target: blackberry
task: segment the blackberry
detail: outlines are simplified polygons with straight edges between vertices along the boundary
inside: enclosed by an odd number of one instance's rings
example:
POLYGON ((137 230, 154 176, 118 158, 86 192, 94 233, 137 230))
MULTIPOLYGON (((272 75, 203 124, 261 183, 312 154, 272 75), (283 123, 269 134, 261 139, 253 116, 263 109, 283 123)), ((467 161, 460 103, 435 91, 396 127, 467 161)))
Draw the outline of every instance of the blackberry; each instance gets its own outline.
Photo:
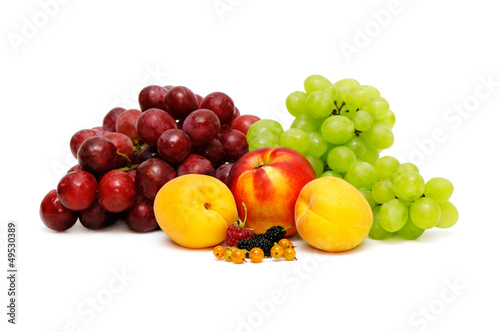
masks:
POLYGON ((270 228, 263 234, 262 233, 263 237, 264 237, 270 240, 272 244, 277 243, 282 239, 285 238, 286 230, 286 229, 281 226, 274 226, 270 228))
POLYGON ((273 243, 268 239, 263 236, 263 234, 256 235, 254 239, 245 238, 240 240, 237 245, 239 249, 244 249, 248 251, 249 252, 254 248, 256 247, 262 249, 265 257, 270 257, 271 255, 271 249, 273 245, 273 243))

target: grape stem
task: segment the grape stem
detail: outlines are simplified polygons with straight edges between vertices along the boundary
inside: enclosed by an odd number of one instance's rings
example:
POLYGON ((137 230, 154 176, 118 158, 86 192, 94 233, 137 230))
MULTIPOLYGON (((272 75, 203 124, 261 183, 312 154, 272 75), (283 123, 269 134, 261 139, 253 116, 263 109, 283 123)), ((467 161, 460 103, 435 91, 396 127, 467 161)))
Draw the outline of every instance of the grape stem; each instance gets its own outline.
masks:
POLYGON ((117 169, 114 170, 116 171, 121 171, 125 172, 131 170, 137 169, 139 165, 140 164, 136 164, 132 165, 128 165, 128 166, 117 169))
POLYGON ((127 165, 130 165, 131 161, 129 157, 127 155, 117 151, 118 156, 120 156, 126 159, 127 161, 127 165))

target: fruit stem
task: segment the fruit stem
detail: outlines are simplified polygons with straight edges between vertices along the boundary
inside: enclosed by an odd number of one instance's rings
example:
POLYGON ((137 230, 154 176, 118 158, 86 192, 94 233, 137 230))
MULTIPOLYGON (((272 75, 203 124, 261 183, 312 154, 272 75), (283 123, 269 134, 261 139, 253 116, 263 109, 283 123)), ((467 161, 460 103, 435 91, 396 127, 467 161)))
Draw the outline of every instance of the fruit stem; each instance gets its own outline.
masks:
POLYGON ((121 171, 125 172, 131 170, 137 169, 139 165, 140 164, 136 164, 128 166, 122 168, 116 169, 114 170, 117 171, 121 171))
POLYGON ((131 162, 130 158, 127 155, 117 151, 118 156, 120 156, 126 159, 127 161, 127 165, 130 166, 131 162))
POLYGON ((242 202, 243 208, 244 206, 245 215, 243 223, 239 226, 244 228, 246 223, 247 217, 247 208, 244 202, 242 202))

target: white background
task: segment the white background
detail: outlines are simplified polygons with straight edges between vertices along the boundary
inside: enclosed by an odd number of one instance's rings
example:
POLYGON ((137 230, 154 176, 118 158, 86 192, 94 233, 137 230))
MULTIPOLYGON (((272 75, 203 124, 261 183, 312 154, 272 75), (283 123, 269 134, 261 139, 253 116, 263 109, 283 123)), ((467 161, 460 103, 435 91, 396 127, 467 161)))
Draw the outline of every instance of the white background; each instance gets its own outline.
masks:
POLYGON ((43 1, 1 2, 0 11, 2 55, 0 65, 2 142, 1 161, 1 267, 6 272, 6 225, 9 220, 18 222, 18 326, 6 324, 7 282, 3 276, 0 284, 1 324, 11 331, 361 331, 497 331, 500 294, 498 264, 498 126, 500 118, 499 22, 497 8, 491 0, 461 1, 402 0, 394 7, 389 0, 366 1, 117 1, 72 1, 49 8, 51 15, 43 14, 43 1), (184 85, 202 95, 221 90, 231 96, 242 113, 277 119, 287 128, 291 119, 284 107, 287 94, 301 89, 304 78, 311 74, 321 74, 333 81, 348 77, 377 87, 396 113, 395 145, 385 153, 418 163, 423 177, 445 176, 456 185, 452 200, 460 211, 459 224, 448 230, 431 229, 416 241, 389 240, 381 242, 368 239, 357 249, 341 254, 320 254, 295 237, 299 261, 236 265, 214 260, 210 250, 186 250, 175 245, 161 232, 137 235, 121 225, 99 232, 88 231, 78 224, 65 233, 53 233, 42 224, 38 214, 40 201, 74 162, 69 151, 69 139, 75 131, 100 125, 104 114, 114 106, 137 107, 136 94, 145 84, 184 85), (349 44, 358 52, 346 57, 340 47, 349 44), (374 13, 393 11, 379 24, 374 13), (97 310, 90 309, 89 298, 100 298, 97 310), (120 284, 117 273, 128 277, 120 284), (26 26, 34 23, 40 26, 34 30, 26 26), (360 37, 368 28, 370 37, 360 37), (213 4, 223 7, 219 13, 213 4))

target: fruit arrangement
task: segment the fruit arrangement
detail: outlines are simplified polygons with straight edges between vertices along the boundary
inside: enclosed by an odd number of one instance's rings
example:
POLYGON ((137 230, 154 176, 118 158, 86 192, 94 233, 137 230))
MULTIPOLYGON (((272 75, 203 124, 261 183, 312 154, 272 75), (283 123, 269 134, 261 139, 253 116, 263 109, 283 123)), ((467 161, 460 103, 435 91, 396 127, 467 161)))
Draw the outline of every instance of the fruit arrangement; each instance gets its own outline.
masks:
MULTIPOLYGON (((63 231, 73 226, 78 219, 84 227, 95 230, 104 228, 123 218, 132 231, 146 232, 158 229, 157 215, 154 210, 154 201, 160 189, 168 182, 178 177, 189 174, 201 174, 220 179, 225 183, 233 163, 248 151, 246 132, 253 123, 260 119, 254 115, 241 115, 229 96, 220 92, 211 93, 203 98, 184 86, 153 86, 144 87, 138 97, 139 109, 113 108, 104 116, 102 126, 78 131, 70 138, 70 150, 78 162, 59 182, 56 189, 49 192, 42 201, 40 208, 41 219, 47 227, 57 231, 63 231)), ((227 225, 220 226, 223 234, 227 225)), ((226 186, 226 194, 232 197, 226 186)), ((236 212, 229 219, 235 219, 236 212)))
POLYGON ((453 184, 446 179, 437 177, 425 182, 414 163, 401 163, 392 156, 379 157, 382 151, 391 147, 394 141, 395 115, 376 87, 361 84, 350 78, 333 83, 318 74, 305 79, 304 90, 291 93, 286 100, 286 108, 296 118, 286 132, 279 122, 250 115, 241 115, 230 97, 218 91, 202 97, 184 86, 147 86, 139 93, 139 109, 114 108, 105 115, 102 126, 78 131, 70 140, 70 150, 78 162, 43 199, 40 208, 40 216, 46 226, 56 231, 68 230, 79 219, 84 227, 94 230, 102 229, 123 218, 131 231, 148 232, 160 228, 174 243, 187 248, 212 248, 216 258, 240 264, 248 260, 257 263, 267 258, 296 260, 295 246, 286 238, 297 234, 312 247, 329 252, 345 251, 357 247, 368 235, 374 239, 384 239, 396 234, 405 239, 417 239, 427 229, 452 227, 458 220, 458 211, 449 200, 453 192, 453 184))
MULTIPOLYGON (((417 166, 411 163, 400 163, 396 158, 389 156, 379 157, 380 152, 392 146, 394 139, 392 131, 396 118, 387 101, 374 86, 360 84, 355 79, 343 79, 334 83, 319 75, 311 75, 304 80, 304 91, 293 92, 285 99, 288 112, 295 117, 290 129, 284 131, 281 124, 273 120, 263 119, 254 123, 248 130, 247 139, 250 151, 259 150, 264 147, 287 147, 295 150, 303 155, 313 167, 317 178, 332 177, 344 179, 361 192, 372 208, 373 222, 369 233, 373 239, 384 239, 395 233, 406 239, 416 239, 426 230, 434 227, 445 228, 453 226, 458 221, 458 211, 449 200, 453 192, 453 185, 449 180, 438 177, 431 179, 426 183, 420 174, 417 166)), ((300 223, 296 216, 296 224, 300 223)))

